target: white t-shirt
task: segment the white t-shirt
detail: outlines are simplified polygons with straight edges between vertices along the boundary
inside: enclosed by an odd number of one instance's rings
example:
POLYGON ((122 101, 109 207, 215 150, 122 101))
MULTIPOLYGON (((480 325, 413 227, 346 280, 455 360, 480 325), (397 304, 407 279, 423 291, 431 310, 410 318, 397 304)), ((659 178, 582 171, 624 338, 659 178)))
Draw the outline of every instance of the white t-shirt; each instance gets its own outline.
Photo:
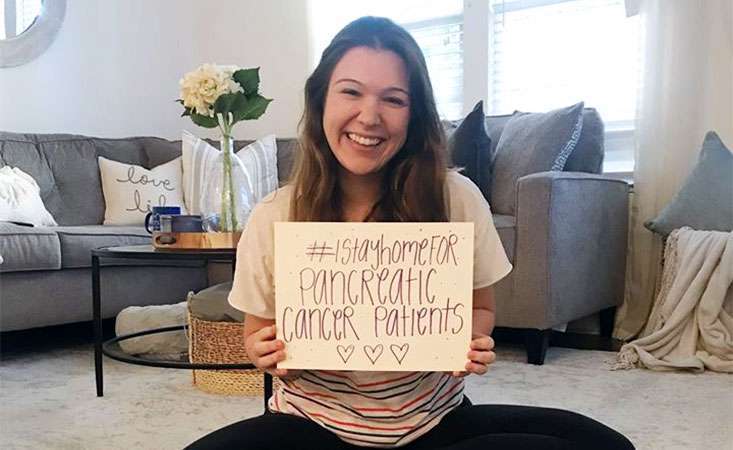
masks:
MULTIPOLYGON (((335 433, 344 441, 357 445, 376 447, 396 447, 413 441, 436 425, 444 415, 460 404, 463 398, 463 379, 437 372, 371 372, 306 370, 298 379, 285 381, 269 401, 270 410, 297 415, 314 421, 335 433)), ((238 245, 236 270, 229 301, 232 306, 248 314, 269 319, 275 319, 274 258, 274 223, 288 221, 289 211, 293 188, 287 185, 272 193, 255 207, 238 245)), ((494 226, 489 206, 479 190, 469 179, 451 170, 445 179, 450 222, 474 222, 474 265, 473 288, 477 289, 492 285, 508 274, 512 269, 494 226)))

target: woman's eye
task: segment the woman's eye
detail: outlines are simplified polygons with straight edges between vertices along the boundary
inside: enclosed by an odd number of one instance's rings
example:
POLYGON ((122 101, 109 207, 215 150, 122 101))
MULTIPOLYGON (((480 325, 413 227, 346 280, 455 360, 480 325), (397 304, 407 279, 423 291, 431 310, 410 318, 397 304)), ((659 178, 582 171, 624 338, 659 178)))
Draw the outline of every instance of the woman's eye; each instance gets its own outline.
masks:
POLYGON ((354 96, 358 96, 359 94, 360 93, 356 90, 352 89, 343 89, 341 92, 347 95, 354 96))
POLYGON ((397 106, 402 106, 406 105, 406 101, 401 98, 397 97, 388 97, 384 100, 386 101, 397 106))

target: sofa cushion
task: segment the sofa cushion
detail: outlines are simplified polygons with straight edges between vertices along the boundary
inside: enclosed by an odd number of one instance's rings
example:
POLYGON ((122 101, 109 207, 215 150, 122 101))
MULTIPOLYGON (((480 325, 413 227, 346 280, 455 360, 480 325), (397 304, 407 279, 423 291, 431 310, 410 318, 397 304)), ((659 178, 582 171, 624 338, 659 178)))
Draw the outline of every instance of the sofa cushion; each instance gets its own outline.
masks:
POLYGON ((51 213, 60 225, 73 225, 100 224, 104 216, 104 202, 97 159, 100 156, 131 164, 145 164, 146 158, 141 146, 133 139, 101 139, 70 135, 37 135, 38 148, 53 173, 59 198, 51 204, 43 199, 51 213))
POLYGON ((509 261, 514 265, 516 228, 516 220, 515 216, 496 214, 492 214, 494 225, 497 230, 499 237, 509 261))
POLYGON ((170 141, 165 139, 154 137, 140 137, 134 139, 141 144, 146 156, 146 163, 141 165, 149 169, 158 166, 174 159, 181 155, 181 141, 170 141))
POLYGON ((490 155, 495 155, 497 146, 504 128, 508 122, 515 114, 507 114, 505 115, 500 115, 486 116, 485 121, 486 129, 491 140, 490 155))
POLYGON ((44 156, 38 149, 36 141, 36 135, 0 132, 0 164, 18 168, 32 177, 39 186, 41 198, 49 211, 58 221, 58 217, 54 215, 54 211, 51 205, 57 205, 61 203, 60 196, 54 176, 44 156))
POLYGON ((61 268, 85 268, 91 266, 91 250, 100 247, 129 245, 150 244, 151 238, 142 226, 119 226, 89 225, 87 226, 65 226, 53 228, 58 235, 61 252, 61 268))
POLYGON ((496 213, 513 215, 516 207, 516 184, 520 178, 529 174, 553 170, 562 171, 581 135, 583 116, 583 102, 577 104, 545 113, 515 114, 504 127, 494 156, 491 192, 491 205, 496 213))
POLYGON ((0 222, 0 255, 4 261, 0 265, 0 272, 30 271, 37 270, 56 270, 61 268, 61 253, 59 239, 53 228, 33 227, 21 226, 5 222, 0 222))

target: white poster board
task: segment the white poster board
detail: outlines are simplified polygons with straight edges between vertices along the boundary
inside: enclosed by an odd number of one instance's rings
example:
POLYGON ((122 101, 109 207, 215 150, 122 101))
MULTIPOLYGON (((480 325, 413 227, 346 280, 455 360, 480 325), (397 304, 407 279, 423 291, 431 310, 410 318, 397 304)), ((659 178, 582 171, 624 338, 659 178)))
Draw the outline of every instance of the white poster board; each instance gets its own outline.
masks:
POLYGON ((357 223, 275 222, 275 280, 277 337, 285 342, 287 358, 277 368, 336 370, 441 371, 464 370, 470 343, 472 322, 473 247, 474 223, 357 223))

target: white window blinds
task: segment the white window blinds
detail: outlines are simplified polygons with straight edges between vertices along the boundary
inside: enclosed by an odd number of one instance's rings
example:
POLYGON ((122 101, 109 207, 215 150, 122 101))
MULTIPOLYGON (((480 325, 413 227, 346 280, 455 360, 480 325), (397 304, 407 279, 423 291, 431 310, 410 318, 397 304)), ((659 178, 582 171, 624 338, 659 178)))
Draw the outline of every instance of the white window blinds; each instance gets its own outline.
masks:
POLYGON ((463 53, 463 15, 457 15, 432 20, 401 24, 409 31, 421 48, 425 57, 434 91, 436 102, 441 118, 461 118, 463 106, 463 72, 464 68, 463 53))
POLYGON ((583 100, 587 107, 597 108, 607 128, 605 170, 617 172, 633 171, 633 135, 639 68, 639 35, 637 18, 626 18, 623 0, 492 0, 489 66, 489 112, 493 114, 510 113, 515 110, 532 111, 544 111, 568 105, 583 100))

